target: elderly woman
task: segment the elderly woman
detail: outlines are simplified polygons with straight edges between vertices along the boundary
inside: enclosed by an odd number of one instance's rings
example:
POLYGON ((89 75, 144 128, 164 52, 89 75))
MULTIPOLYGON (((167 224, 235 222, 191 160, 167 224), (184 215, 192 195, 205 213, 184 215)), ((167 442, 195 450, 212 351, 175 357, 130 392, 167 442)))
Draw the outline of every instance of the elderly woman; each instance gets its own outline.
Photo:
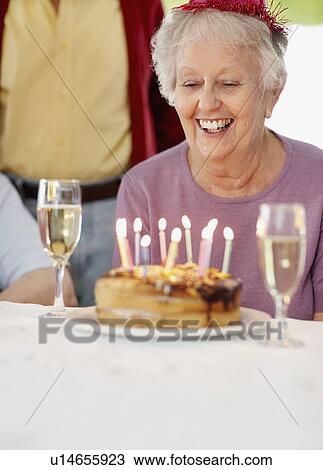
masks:
MULTIPOLYGON (((285 28, 269 10, 263 0, 205 0, 192 0, 189 4, 171 10, 164 19, 153 40, 153 61, 159 78, 161 94, 176 108, 185 133, 186 141, 135 167, 124 177, 118 198, 117 217, 126 217, 129 224, 139 215, 143 222, 143 232, 151 235, 151 263, 160 263, 158 221, 162 216, 167 219, 167 236, 169 241, 171 229, 180 225, 183 214, 188 214, 192 224, 193 256, 197 259, 202 228, 215 216, 219 221, 214 237, 211 265, 221 267, 224 249, 223 228, 228 225, 233 228, 235 235, 230 272, 243 281, 242 305, 274 313, 274 304, 264 285, 258 265, 256 226, 260 203, 299 202, 305 206, 307 217, 307 249, 305 270, 289 309, 289 317, 311 320, 315 313, 323 312, 323 236, 322 232, 323 194, 323 151, 310 145, 281 136, 265 127, 265 119, 270 117, 285 84, 286 74, 283 55, 287 45, 285 28)), ((185 243, 181 242, 177 262, 185 262, 185 243)), ((305 125, 310 125, 309 117, 301 116, 305 125)))

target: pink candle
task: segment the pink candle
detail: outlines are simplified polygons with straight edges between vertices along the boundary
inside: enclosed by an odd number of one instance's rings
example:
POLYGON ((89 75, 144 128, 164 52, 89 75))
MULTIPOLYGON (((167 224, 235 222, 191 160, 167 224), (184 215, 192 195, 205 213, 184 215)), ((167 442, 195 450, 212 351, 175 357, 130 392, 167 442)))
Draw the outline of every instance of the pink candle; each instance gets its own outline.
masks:
POLYGON ((127 238, 127 221, 125 217, 124 219, 125 233, 124 242, 127 258, 128 263, 129 267, 129 270, 132 271, 134 266, 133 263, 133 259, 132 254, 130 248, 129 241, 127 238))
POLYGON ((199 272, 199 276, 202 277, 205 275, 205 259, 206 241, 208 237, 209 228, 208 227, 204 227, 201 234, 201 238, 199 252, 198 264, 199 272))

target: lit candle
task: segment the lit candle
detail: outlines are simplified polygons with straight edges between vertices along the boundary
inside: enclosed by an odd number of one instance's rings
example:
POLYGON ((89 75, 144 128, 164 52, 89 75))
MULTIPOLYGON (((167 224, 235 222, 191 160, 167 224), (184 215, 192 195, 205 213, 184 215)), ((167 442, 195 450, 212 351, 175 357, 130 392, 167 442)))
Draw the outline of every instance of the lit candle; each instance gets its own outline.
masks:
POLYGON ((166 259, 167 254, 166 245, 166 239, 165 232, 167 224, 167 223, 165 218, 161 218, 158 223, 159 231, 160 250, 161 264, 164 264, 166 259))
POLYGON ((119 251, 121 263, 122 268, 126 270, 130 270, 130 266, 126 250, 126 246, 125 242, 127 233, 127 226, 126 219, 124 218, 119 218, 116 222, 116 230, 117 240, 119 251))
POLYGON ((133 229, 135 233, 135 265, 139 265, 140 263, 140 242, 141 238, 142 222, 140 218, 138 216, 134 221, 133 225, 133 229))
POLYGON ((205 270, 206 266, 205 265, 206 245, 207 240, 210 238, 211 230, 209 226, 205 226, 207 227, 204 227, 201 234, 201 238, 199 252, 198 264, 199 270, 199 276, 202 277, 205 275, 205 270))
POLYGON ((133 263, 133 259, 132 254, 130 248, 129 241, 127 237, 127 222, 125 218, 124 218, 126 230, 125 231, 125 235, 124 242, 126 253, 127 259, 129 266, 128 270, 132 271, 134 266, 133 263))
POLYGON ((214 232, 218 224, 218 219, 216 218, 212 218, 214 219, 210 219, 210 221, 208 223, 208 227, 214 232))
POLYGON ((171 237, 171 242, 169 248, 165 265, 165 271, 169 272, 171 270, 175 263, 178 253, 178 247, 180 240, 181 242, 182 233, 180 228, 177 227, 172 230, 171 237))
POLYGON ((210 266, 211 256, 212 252, 213 240, 214 232, 218 224, 218 219, 214 218, 209 221, 207 226, 209 229, 208 235, 209 235, 207 239, 206 238, 205 248, 204 267, 207 268, 210 266))
POLYGON ((227 273, 229 272, 232 248, 232 243, 234 238, 234 234, 233 230, 229 227, 225 227, 223 232, 225 240, 225 248, 223 261, 222 272, 227 273))
POLYGON ((182 223, 185 230, 185 239, 186 249, 187 263, 192 263, 193 261, 192 245, 191 234, 191 224, 190 220, 186 214, 182 218, 182 223))
POLYGON ((147 276, 148 271, 148 267, 150 260, 150 255, 149 250, 151 242, 151 238, 149 235, 145 235, 141 238, 142 258, 143 265, 144 271, 144 276, 147 276))

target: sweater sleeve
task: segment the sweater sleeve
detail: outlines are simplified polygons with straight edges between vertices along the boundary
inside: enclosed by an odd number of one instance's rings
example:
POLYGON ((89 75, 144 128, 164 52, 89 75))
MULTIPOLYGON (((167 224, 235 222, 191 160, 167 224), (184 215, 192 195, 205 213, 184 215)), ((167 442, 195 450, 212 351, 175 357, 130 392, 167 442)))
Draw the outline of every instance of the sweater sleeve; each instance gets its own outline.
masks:
MULTIPOLYGON (((148 218, 148 207, 147 198, 144 189, 138 180, 133 176, 131 170, 123 177, 118 194, 116 212, 116 220, 119 218, 126 218, 127 222, 127 239, 128 237, 131 252, 134 258, 134 238, 133 223, 136 217, 140 217, 143 223, 142 234, 150 233, 148 218)), ((120 258, 115 235, 115 241, 113 263, 113 267, 117 267, 120 266, 120 258)))

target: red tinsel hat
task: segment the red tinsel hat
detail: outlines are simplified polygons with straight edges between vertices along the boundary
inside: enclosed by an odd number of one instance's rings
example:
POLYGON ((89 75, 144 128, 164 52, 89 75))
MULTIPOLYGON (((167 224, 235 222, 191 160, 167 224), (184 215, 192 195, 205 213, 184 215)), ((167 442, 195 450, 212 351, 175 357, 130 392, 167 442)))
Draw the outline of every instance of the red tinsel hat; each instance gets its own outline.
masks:
POLYGON ((233 12, 255 17, 265 22, 273 34, 277 32, 287 34, 287 30, 286 23, 288 23, 287 19, 282 17, 282 14, 288 9, 283 7, 281 1, 273 8, 273 0, 270 7, 268 7, 265 0, 190 0, 189 3, 174 8, 177 8, 186 11, 200 12, 208 8, 215 9, 225 12, 233 12))

